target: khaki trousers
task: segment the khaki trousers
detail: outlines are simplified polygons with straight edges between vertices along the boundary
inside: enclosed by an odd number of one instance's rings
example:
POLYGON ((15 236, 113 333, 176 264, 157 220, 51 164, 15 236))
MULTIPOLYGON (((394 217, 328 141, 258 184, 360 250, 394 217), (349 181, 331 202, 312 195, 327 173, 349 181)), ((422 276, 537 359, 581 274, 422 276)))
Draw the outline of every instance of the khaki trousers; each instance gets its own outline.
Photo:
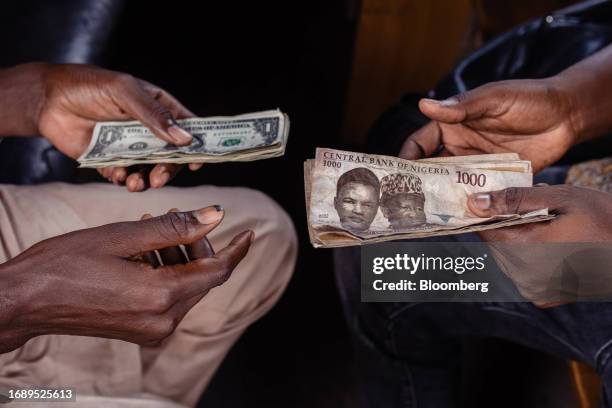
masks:
POLYGON ((246 229, 255 230, 256 238, 248 254, 225 284, 214 289, 186 315, 173 334, 157 347, 143 347, 122 341, 87 337, 53 335, 34 338, 21 348, 0 356, 0 387, 44 386, 49 387, 73 387, 82 398, 84 406, 157 406, 145 400, 143 405, 138 405, 136 395, 140 393, 193 407, 229 349, 249 325, 265 314, 278 300, 290 279, 295 263, 297 247, 293 225, 284 211, 263 193, 243 188, 221 188, 209 186, 182 189, 170 187, 138 193, 127 193, 124 188, 103 184, 75 185, 53 183, 39 186, 0 185, 0 263, 10 259, 41 240, 72 231, 120 221, 138 220, 144 212, 159 215, 172 208, 190 210, 221 203, 227 212, 224 220, 208 238, 217 250, 227 245, 233 236, 246 229), (123 404, 120 400, 133 401, 136 405, 123 404), (118 397, 115 405, 108 397, 118 397))

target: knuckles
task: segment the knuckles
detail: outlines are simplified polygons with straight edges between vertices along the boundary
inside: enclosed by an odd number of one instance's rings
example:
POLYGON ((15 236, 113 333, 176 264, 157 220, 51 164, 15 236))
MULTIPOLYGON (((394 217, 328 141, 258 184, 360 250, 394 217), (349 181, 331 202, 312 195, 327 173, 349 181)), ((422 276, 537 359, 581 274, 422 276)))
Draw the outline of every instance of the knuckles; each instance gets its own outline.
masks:
POLYGON ((124 73, 117 73, 112 75, 110 79, 109 84, 113 87, 120 89, 124 89, 134 87, 137 83, 136 78, 130 74, 124 73))
POLYGON ((150 108, 150 114, 155 117, 162 121, 164 126, 167 126, 169 123, 173 118, 173 117, 170 111, 161 104, 159 103, 153 103, 150 108))
POLYGON ((179 243, 183 243, 185 240, 189 239, 194 231, 194 222, 193 215, 189 213, 171 212, 157 218, 157 231, 165 240, 175 240, 179 243))
POLYGON ((150 346, 155 346, 160 344, 164 339, 168 337, 174 332, 180 321, 180 319, 178 318, 165 315, 153 318, 143 319, 140 329, 137 331, 133 332, 133 337, 126 339, 129 341, 140 344, 150 346))
POLYGON ((166 312, 171 308, 174 303, 174 296, 171 289, 167 288, 162 288, 149 299, 149 305, 148 310, 157 316, 166 312))
POLYGON ((515 187, 511 187, 504 190, 499 204, 500 208, 500 213, 518 214, 520 209, 520 207, 525 195, 525 189, 515 187))
POLYGON ((465 91, 457 94, 452 97, 453 98, 459 103, 461 103, 465 102, 471 98, 471 95, 469 91, 465 91))
POLYGON ((149 341, 161 341, 166 338, 170 336, 175 330, 178 324, 179 319, 168 316, 164 316, 164 317, 156 319, 154 323, 151 325, 147 338, 148 336, 149 341))

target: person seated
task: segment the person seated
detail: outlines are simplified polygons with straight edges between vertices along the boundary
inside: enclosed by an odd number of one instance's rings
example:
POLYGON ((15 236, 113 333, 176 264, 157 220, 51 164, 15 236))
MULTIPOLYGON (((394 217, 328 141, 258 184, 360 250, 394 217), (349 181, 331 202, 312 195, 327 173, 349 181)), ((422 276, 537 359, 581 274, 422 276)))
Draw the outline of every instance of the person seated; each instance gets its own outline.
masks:
MULTIPOLYGON (((70 387, 76 391, 77 401, 90 406, 194 406, 229 350, 245 330, 273 307, 290 281, 296 258, 296 236, 291 220, 278 205, 262 193, 245 188, 222 188, 210 186, 183 188, 163 187, 182 167, 175 164, 159 164, 153 167, 101 169, 101 173, 116 185, 52 183, 34 186, 0 185, 0 354, 0 389, 70 387)), ((96 121, 137 119, 161 139, 172 144, 187 145, 192 137, 177 125, 176 119, 194 116, 168 92, 133 76, 89 66, 33 63, 0 70, 0 136, 31 136, 39 133, 69 157, 78 158, 88 146, 96 121)), ((188 165, 194 171, 200 165, 188 165)))
MULTIPOLYGON (((460 355, 462 337, 473 336, 502 338, 563 357, 583 361, 594 367, 601 376, 603 387, 603 407, 612 407, 612 330, 612 304, 606 302, 550 303, 549 280, 544 270, 510 265, 511 270, 504 270, 530 302, 434 303, 361 303, 357 261, 348 265, 338 251, 336 266, 337 280, 358 355, 367 400, 372 407, 452 407, 458 404, 459 379, 456 369, 460 355)), ((574 145, 612 132, 612 97, 607 86, 612 80, 612 45, 552 77, 533 80, 510 80, 490 83, 443 101, 421 99, 419 109, 432 121, 406 138, 398 155, 403 158, 414 160, 435 154, 456 155, 515 152, 523 159, 531 161, 534 172, 539 172, 557 161, 574 145)), ((530 188, 509 188, 504 190, 478 193, 468 199, 469 211, 480 217, 521 213, 546 208, 557 217, 553 220, 479 232, 479 237, 486 242, 518 243, 522 244, 549 243, 612 242, 612 194, 598 190, 567 185, 538 185, 530 188)), ((592 299, 611 292, 609 263, 590 272, 583 268, 579 273, 595 273, 591 293, 581 293, 582 298, 592 299)), ((506 253, 497 246, 496 260, 523 259, 523 254, 506 253)))

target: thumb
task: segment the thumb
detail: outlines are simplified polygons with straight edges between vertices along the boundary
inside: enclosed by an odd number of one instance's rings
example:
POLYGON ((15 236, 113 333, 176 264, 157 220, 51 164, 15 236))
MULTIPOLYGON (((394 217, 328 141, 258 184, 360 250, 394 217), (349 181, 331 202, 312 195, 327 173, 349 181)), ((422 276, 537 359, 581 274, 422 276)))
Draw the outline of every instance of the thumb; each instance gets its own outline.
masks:
POLYGON ((557 199, 556 188, 548 186, 543 187, 513 187, 498 191, 475 193, 468 197, 468 207, 472 213, 479 217, 491 217, 497 215, 522 214, 541 209, 547 208, 550 210, 558 209, 562 203, 557 199))
POLYGON ((108 230, 106 235, 102 230, 98 235, 102 240, 106 236, 112 246, 111 251, 117 255, 127 257, 178 245, 188 245, 203 238, 219 224, 225 215, 222 206, 215 205, 188 212, 170 212, 161 216, 133 222, 110 224, 100 228, 108 230))
POLYGON ((423 114, 436 121, 452 124, 479 118, 483 116, 498 105, 497 100, 494 96, 495 86, 483 86, 473 90, 462 93, 441 101, 432 99, 424 98, 419 101, 419 108, 423 114))

